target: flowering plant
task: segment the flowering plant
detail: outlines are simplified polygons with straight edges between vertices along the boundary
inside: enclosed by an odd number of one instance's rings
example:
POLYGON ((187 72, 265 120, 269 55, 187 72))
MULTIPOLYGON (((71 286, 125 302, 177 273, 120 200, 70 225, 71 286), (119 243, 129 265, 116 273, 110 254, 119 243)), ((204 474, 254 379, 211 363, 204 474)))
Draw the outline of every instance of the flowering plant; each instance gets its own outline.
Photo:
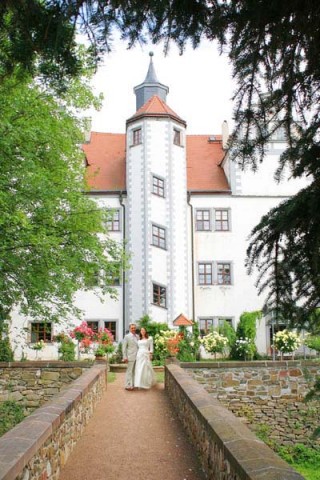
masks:
POLYGON ((45 342, 43 340, 39 340, 41 341, 36 342, 31 348, 36 351, 38 351, 42 350, 45 346, 45 342))
POLYGON ((225 348, 228 344, 228 339, 224 336, 215 331, 213 331, 204 336, 200 341, 204 348, 207 353, 222 353, 225 348))
POLYGON ((183 339, 183 333, 172 330, 162 330, 157 334, 155 336, 155 346, 161 356, 165 357, 169 355, 174 356, 180 351, 178 346, 179 342, 183 339))
POLYGON ((96 333, 94 333, 93 337, 93 341, 98 343, 98 345, 95 351, 95 355, 98 356, 103 356, 114 351, 114 344, 113 346, 114 339, 112 333, 106 328, 102 329, 101 329, 96 333))
POLYGON ((69 333, 71 338, 78 340, 79 344, 79 345, 84 351, 88 351, 93 341, 94 334, 93 330, 89 327, 88 326, 87 322, 83 321, 80 325, 76 327, 69 333))
POLYGON ((280 331, 275 334, 273 340, 274 342, 273 347, 283 353, 283 352, 290 353, 294 352, 300 345, 301 343, 300 339, 296 333, 285 329, 285 330, 280 331))
POLYGON ((246 337, 247 338, 241 338, 241 337, 235 341, 235 349, 238 355, 238 357, 243 359, 252 358, 256 350, 256 348, 255 344, 253 340, 246 337))

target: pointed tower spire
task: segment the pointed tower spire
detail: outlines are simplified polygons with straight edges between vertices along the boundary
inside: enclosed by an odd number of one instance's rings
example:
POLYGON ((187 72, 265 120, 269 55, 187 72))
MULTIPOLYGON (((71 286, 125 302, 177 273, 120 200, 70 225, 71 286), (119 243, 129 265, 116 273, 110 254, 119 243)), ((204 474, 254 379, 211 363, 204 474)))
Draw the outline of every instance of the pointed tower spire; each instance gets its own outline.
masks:
POLYGON ((166 97, 169 91, 169 87, 162 84, 158 81, 153 62, 153 52, 149 52, 150 60, 148 71, 145 79, 143 83, 133 88, 136 96, 136 111, 147 102, 152 96, 156 95, 166 102, 166 97))

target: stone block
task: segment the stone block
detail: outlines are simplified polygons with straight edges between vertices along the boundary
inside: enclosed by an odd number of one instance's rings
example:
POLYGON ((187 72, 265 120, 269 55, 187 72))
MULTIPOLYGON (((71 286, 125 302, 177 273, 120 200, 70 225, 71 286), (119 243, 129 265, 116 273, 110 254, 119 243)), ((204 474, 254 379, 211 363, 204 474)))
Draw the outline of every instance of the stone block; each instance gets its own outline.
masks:
POLYGON ((60 373, 58 372, 43 371, 41 377, 42 381, 48 381, 46 380, 55 381, 59 380, 60 376, 60 373))

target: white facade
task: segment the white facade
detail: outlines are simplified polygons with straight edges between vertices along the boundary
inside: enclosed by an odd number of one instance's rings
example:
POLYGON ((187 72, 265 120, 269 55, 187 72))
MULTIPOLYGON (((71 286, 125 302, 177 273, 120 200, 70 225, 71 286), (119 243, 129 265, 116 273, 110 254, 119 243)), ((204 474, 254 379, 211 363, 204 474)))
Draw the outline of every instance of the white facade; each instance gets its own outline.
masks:
MULTIPOLYGON (((267 157, 256 173, 248 169, 243 171, 225 155, 222 165, 228 188, 223 191, 188 191, 186 139, 186 123, 168 109, 162 99, 158 111, 140 110, 127 122, 125 158, 126 182, 124 191, 94 192, 93 198, 104 208, 119 211, 119 230, 110 232, 111 237, 120 242, 125 240, 130 256, 130 268, 122 277, 117 289, 119 298, 115 300, 107 296, 102 303, 93 292, 78 292, 75 298, 76 305, 83 311, 83 319, 89 322, 98 322, 99 327, 112 325, 116 332, 116 341, 121 341, 130 322, 136 322, 146 313, 155 321, 170 324, 180 314, 199 322, 218 325, 220 319, 228 319, 235 328, 241 315, 245 311, 261 310, 264 302, 264 296, 258 296, 254 276, 248 276, 245 265, 245 258, 250 232, 264 214, 304 186, 305 182, 286 178, 280 183, 275 182, 274 177, 279 157, 285 146, 281 141, 271 143, 267 157), (178 131, 179 142, 175 140, 178 131)), ((18 339, 14 344, 16 357, 20 358, 23 351, 30 359, 35 357, 35 353, 30 347, 30 334, 20 334, 22 325, 28 332, 32 321, 13 313, 12 337, 18 339)), ((270 347, 269 332, 270 328, 262 318, 258 330, 257 346, 260 353, 266 353, 270 347)), ((42 354, 42 358, 57 358, 57 347, 49 342, 42 354)), ((64 323, 53 326, 52 335, 65 328, 64 323)), ((158 82, 147 75, 148 89, 151 83, 157 89, 158 82)))

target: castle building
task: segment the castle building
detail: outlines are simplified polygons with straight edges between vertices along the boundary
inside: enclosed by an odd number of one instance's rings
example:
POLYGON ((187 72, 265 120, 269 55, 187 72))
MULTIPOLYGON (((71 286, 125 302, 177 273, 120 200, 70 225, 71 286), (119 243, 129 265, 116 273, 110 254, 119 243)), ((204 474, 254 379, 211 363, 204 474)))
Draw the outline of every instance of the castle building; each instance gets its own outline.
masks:
MULTIPOLYGON (((87 163, 87 176, 91 195, 99 205, 111 211, 108 227, 111 237, 125 243, 131 256, 129 269, 114 281, 119 296, 116 300, 108 297, 102 304, 93 291, 77 292, 76 303, 83 311, 83 317, 93 328, 104 327, 111 329, 117 341, 121 341, 129 324, 148 314, 154 321, 167 323, 170 327, 180 314, 197 322, 202 333, 226 320, 236 327, 242 312, 262 309, 264 296, 258 296, 254 276, 248 276, 245 265, 246 251, 250 232, 264 214, 302 187, 298 180, 284 181, 277 185, 273 177, 281 153, 286 145, 281 134, 270 142, 267 157, 256 173, 249 169, 241 170, 236 163, 230 161, 227 147, 228 125, 223 121, 221 135, 187 135, 187 122, 167 105, 168 87, 160 83, 156 75, 152 57, 144 82, 134 88, 136 99, 136 111, 126 122, 126 134, 91 132, 89 141, 83 146, 87 163)), ((270 326, 265 318, 259 323, 257 343, 259 352, 266 353, 270 348, 270 326)), ((35 341, 41 338, 41 327, 28 322, 35 341)), ((57 355, 47 347, 47 357, 57 355)))

